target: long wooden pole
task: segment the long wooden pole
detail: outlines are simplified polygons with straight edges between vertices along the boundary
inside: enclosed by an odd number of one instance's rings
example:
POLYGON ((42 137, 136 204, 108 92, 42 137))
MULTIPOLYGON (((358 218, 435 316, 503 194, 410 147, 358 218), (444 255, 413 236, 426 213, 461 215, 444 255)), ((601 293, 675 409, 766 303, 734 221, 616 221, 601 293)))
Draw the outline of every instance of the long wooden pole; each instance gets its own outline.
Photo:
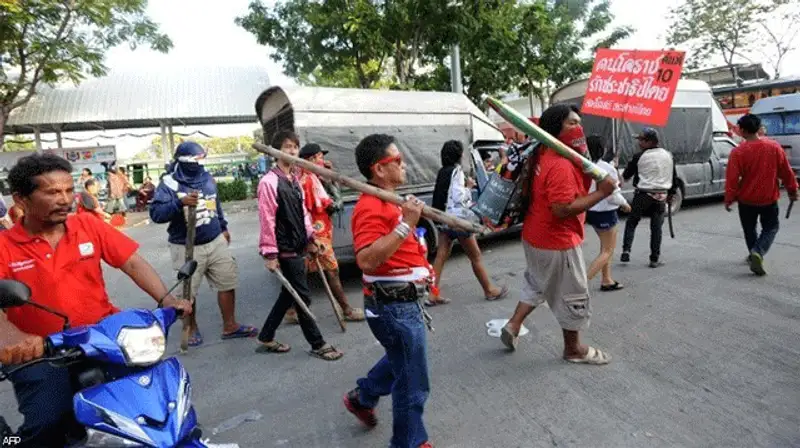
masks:
MULTIPOLYGON (((183 300, 189 300, 193 308, 193 314, 183 317, 183 324, 180 348, 180 353, 186 353, 188 349, 188 344, 191 332, 195 325, 195 302, 191 288, 193 276, 191 276, 184 281, 183 290, 183 300)), ((185 261, 189 261, 194 259, 194 251, 196 231, 196 206, 185 206, 184 211, 187 231, 185 247, 185 261)))
MULTIPOLYGON (((280 151, 259 143, 253 143, 253 148, 260 152, 297 165, 324 178, 340 183, 360 192, 375 196, 383 200, 400 206, 406 201, 399 195, 351 178, 319 166, 300 158, 289 155, 280 151)), ((451 228, 459 229, 478 234, 487 234, 492 231, 485 226, 459 218, 428 206, 424 206, 421 216, 446 225, 451 228)))
POLYGON ((487 98, 487 103, 503 118, 518 130, 530 136, 534 137, 545 145, 551 148, 561 156, 569 160, 577 167, 587 174, 591 176, 595 181, 599 182, 609 174, 591 161, 578 153, 553 136, 552 136, 518 112, 501 101, 491 96, 487 98))

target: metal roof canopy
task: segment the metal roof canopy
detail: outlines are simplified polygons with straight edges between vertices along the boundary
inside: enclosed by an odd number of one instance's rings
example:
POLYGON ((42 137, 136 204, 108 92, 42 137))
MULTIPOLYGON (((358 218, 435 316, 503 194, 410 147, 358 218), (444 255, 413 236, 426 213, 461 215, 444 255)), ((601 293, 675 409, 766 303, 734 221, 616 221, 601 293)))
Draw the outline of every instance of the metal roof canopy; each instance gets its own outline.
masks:
POLYGON ((195 125, 241 124, 258 122, 252 108, 253 101, 269 83, 268 75, 262 67, 247 67, 171 68, 130 72, 113 72, 104 77, 88 79, 77 86, 42 87, 30 102, 12 112, 5 128, 6 134, 19 134, 49 132, 68 132, 157 127, 168 124, 195 125))

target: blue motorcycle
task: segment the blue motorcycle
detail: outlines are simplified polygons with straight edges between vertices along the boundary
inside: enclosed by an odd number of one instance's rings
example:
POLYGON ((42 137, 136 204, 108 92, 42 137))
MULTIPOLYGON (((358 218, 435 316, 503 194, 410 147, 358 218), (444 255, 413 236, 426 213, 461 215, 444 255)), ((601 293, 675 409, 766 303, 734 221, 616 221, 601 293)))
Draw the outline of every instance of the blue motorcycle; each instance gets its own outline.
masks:
MULTIPOLYGON (((126 310, 110 316, 93 325, 70 328, 68 318, 61 313, 30 301, 30 289, 22 283, 12 280, 0 280, 0 308, 23 306, 34 306, 64 318, 64 331, 50 335, 45 340, 45 356, 0 373, 0 382, 17 371, 38 363, 47 362, 59 366, 77 366, 80 389, 73 397, 73 407, 75 419, 85 432, 85 437, 70 447, 215 447, 238 448, 237 444, 223 445, 211 445, 201 439, 202 434, 191 400, 191 386, 188 374, 176 357, 163 360, 169 327, 180 317, 174 308, 159 308, 155 310, 137 309, 126 310)), ((178 281, 169 291, 173 290, 183 281, 191 277, 197 266, 196 261, 189 261, 178 271, 178 281)))

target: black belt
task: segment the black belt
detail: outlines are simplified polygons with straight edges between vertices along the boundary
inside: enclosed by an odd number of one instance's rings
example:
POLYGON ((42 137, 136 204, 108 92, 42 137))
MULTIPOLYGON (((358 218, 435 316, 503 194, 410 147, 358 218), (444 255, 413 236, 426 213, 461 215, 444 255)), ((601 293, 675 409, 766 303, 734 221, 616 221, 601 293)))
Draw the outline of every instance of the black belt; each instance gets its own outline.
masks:
POLYGON ((365 293, 365 306, 370 300, 378 304, 385 304, 409 302, 415 302, 425 297, 428 288, 427 284, 408 282, 379 281, 371 283, 365 283, 364 287, 365 293))

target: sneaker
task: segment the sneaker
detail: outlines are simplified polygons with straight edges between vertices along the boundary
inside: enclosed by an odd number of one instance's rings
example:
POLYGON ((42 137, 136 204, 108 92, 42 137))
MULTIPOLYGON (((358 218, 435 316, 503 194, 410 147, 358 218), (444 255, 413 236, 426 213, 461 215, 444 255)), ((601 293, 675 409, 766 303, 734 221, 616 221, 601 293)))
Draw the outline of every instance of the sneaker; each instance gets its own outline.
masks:
POLYGON ((624 252, 621 254, 620 261, 625 263, 630 262, 630 255, 628 252, 624 252))
POLYGON ((664 264, 663 262, 656 260, 651 260, 649 264, 649 267, 652 268, 657 268, 663 266, 664 264))
POLYGON ((763 262, 763 258, 760 254, 756 252, 752 252, 749 258, 750 270, 758 276, 762 276, 766 275, 766 271, 764 269, 763 262))
POLYGON ((378 422, 374 409, 364 407, 360 403, 358 397, 358 389, 356 388, 347 393, 342 399, 347 410, 359 419, 364 424, 371 429, 376 426, 378 422))

